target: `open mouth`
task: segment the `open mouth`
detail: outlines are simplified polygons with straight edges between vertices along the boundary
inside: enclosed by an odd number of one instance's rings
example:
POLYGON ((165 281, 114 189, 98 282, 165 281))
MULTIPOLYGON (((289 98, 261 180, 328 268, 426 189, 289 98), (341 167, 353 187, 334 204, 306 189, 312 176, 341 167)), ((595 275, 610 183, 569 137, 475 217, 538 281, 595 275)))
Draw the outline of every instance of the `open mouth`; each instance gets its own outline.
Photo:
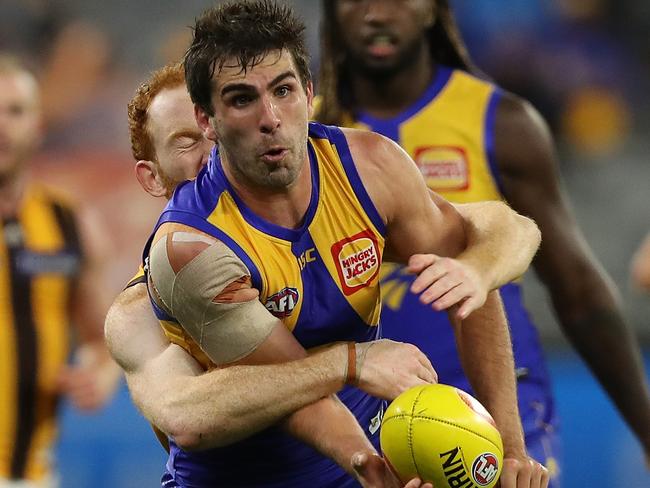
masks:
POLYGON ((278 148, 273 148, 266 151, 262 155, 262 160, 269 163, 276 163, 280 161, 285 157, 288 152, 287 148, 277 147, 278 148))
POLYGON ((372 56, 381 57, 389 56, 395 54, 397 48, 395 39, 391 36, 385 34, 381 34, 370 37, 367 43, 367 47, 368 51, 372 56))

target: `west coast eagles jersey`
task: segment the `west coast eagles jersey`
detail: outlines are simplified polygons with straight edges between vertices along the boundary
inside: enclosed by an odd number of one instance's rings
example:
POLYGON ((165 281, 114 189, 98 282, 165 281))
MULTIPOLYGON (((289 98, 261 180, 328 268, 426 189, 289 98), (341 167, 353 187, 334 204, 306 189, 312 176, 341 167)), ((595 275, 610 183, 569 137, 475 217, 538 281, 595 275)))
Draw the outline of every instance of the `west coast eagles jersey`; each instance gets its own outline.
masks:
MULTIPOLYGON (((494 155, 494 123, 501 92, 495 85, 463 71, 439 66, 430 86, 414 104, 392 119, 377 119, 363 112, 347 115, 343 125, 373 130, 391 138, 407 151, 418 166, 428 186, 450 201, 460 203, 502 199, 499 170, 494 155)), ((460 363, 452 330, 445 313, 438 313, 421 304, 416 296, 408 291, 413 278, 400 265, 385 263, 382 267, 382 329, 384 337, 415 344, 428 355, 438 372, 440 381, 472 391, 460 363)), ((526 433, 536 431, 552 417, 553 409, 548 378, 537 333, 524 307, 520 286, 514 282, 501 288, 501 292, 511 329, 517 373, 520 379, 519 388, 520 408, 526 433)))
MULTIPOLYGON (((179 187, 161 216, 158 226, 165 222, 176 222, 188 225, 214 236, 229 247, 249 269, 253 288, 259 289, 259 299, 272 314, 281 319, 305 348, 340 341, 368 341, 378 338, 380 308, 379 273, 384 244, 384 224, 362 184, 341 129, 311 123, 309 129, 308 154, 312 177, 312 196, 303 224, 297 229, 284 228, 259 218, 241 201, 224 174, 217 149, 213 150, 209 163, 194 182, 188 182, 179 187)), ((180 486, 265 486, 355 486, 351 479, 336 465, 310 448, 274 427, 239 443, 223 448, 197 453, 182 452, 172 441, 167 470, 180 486)), ((348 386, 338 396, 355 415, 369 437, 376 440, 384 403, 348 386)), ((158 308, 157 313, 169 338, 189 351, 207 368, 212 367, 208 359, 174 319, 158 308)))

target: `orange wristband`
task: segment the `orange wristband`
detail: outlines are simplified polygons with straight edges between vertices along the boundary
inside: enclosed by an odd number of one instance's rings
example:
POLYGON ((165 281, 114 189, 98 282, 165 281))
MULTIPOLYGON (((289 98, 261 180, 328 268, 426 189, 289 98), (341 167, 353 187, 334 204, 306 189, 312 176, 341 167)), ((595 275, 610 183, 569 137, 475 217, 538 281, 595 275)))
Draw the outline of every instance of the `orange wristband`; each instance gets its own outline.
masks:
POLYGON ((348 350, 348 361, 347 365, 346 378, 345 383, 351 385, 356 386, 357 382, 356 363, 356 342, 347 342, 348 350))

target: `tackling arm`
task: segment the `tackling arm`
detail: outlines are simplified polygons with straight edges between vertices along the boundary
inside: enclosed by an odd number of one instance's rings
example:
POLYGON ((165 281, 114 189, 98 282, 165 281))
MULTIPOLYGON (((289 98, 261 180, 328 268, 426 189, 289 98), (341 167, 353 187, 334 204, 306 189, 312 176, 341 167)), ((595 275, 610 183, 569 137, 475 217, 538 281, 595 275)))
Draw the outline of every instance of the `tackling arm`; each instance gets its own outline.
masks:
MULTIPOLYGON (((301 352, 297 361, 266 365, 238 365, 204 372, 200 365, 182 348, 168 341, 151 309, 145 285, 139 284, 125 290, 117 297, 106 318, 105 333, 108 346, 115 359, 125 372, 129 388, 135 403, 148 420, 172 437, 183 449, 203 449, 231 444, 277 422, 299 408, 319 400, 337 391, 343 386, 347 354, 345 345, 340 344, 325 348, 308 357, 301 352)), ((280 324, 268 339, 277 346, 284 340, 280 324)), ((285 361, 289 361, 289 355, 285 353, 285 361)), ((294 343, 291 348, 297 350, 294 343)))

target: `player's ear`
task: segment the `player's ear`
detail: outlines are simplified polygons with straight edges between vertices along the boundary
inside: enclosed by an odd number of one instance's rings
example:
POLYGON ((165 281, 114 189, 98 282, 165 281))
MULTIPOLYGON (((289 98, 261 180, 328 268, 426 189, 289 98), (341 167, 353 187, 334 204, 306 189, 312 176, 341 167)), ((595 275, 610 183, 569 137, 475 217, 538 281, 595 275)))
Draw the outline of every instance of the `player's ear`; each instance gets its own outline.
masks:
POLYGON ((203 134, 207 139, 212 141, 216 143, 217 139, 216 133, 210 122, 210 115, 202 108, 195 104, 194 108, 196 121, 203 134))
POLYGON ((314 96, 313 85, 312 81, 309 81, 306 88, 307 101, 308 105, 308 120, 312 120, 314 116, 314 111, 313 100, 314 96))
POLYGON ((148 193, 156 197, 166 196, 167 192, 165 187, 159 175, 157 166, 153 161, 141 160, 135 164, 135 171, 136 177, 143 189, 148 193))

